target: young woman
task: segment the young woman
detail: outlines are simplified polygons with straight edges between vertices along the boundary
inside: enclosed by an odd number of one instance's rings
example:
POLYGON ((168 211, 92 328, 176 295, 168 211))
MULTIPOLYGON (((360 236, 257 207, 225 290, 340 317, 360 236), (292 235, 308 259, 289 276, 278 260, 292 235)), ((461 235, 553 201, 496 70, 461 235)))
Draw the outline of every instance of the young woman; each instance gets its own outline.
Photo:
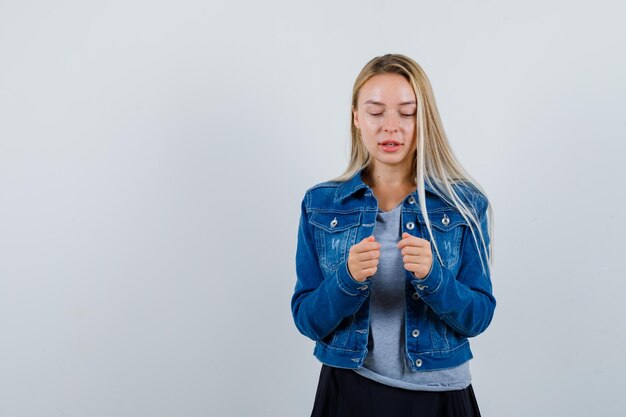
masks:
POLYGON ((491 208, 484 192, 457 161, 446 138, 427 76, 417 63, 404 55, 388 54, 373 59, 365 65, 355 81, 352 98, 351 121, 352 134, 350 163, 344 174, 332 180, 317 184, 307 190, 302 201, 296 256, 297 279, 291 305, 294 321, 300 332, 315 341, 314 355, 323 363, 312 413, 312 417, 480 416, 471 381, 469 361, 473 357, 468 339, 482 333, 491 322, 496 304, 490 279, 492 220, 491 208))

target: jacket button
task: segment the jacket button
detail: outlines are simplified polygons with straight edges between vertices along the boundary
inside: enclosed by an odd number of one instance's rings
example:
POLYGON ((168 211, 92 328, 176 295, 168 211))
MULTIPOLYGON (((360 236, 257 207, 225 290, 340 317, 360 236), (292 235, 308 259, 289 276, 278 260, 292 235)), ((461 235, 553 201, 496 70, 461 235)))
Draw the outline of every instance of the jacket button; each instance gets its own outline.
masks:
POLYGON ((337 222, 336 216, 330 223, 331 228, 333 228, 337 225, 338 221, 337 222))
POLYGON ((415 292, 412 295, 413 300, 418 300, 419 298, 419 293, 415 292))
POLYGON ((449 224, 450 220, 448 216, 444 213, 444 216, 441 221, 442 221, 443 224, 447 226, 449 224))
POLYGON ((417 284, 416 286, 419 290, 423 290, 428 287, 428 286, 417 284))
POLYGON ((406 225, 407 229, 412 230, 414 227, 415 226, 413 222, 408 222, 406 225))
POLYGON ((368 289, 368 285, 364 285, 358 288, 361 290, 366 290, 368 289))
POLYGON ((418 329, 414 329, 411 334, 413 338, 414 337, 418 337, 420 333, 418 329))
POLYGON ((422 361, 421 359, 417 359, 415 362, 416 366, 421 367, 422 365, 422 361))
POLYGON ((412 195, 409 199, 409 204, 415 204, 416 201, 415 200, 413 196, 412 195))

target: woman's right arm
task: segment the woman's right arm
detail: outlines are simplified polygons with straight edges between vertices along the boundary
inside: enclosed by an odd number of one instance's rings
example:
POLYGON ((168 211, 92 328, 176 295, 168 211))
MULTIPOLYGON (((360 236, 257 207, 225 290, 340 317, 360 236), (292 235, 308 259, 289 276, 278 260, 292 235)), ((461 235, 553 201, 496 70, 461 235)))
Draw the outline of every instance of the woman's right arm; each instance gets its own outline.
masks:
POLYGON ((350 275, 347 264, 348 256, 332 274, 325 276, 320 266, 312 227, 308 220, 307 204, 310 198, 310 189, 305 195, 301 204, 301 212, 297 236, 296 269, 297 280, 291 302, 292 313, 296 326, 301 333, 315 341, 321 340, 330 334, 341 322, 344 318, 355 313, 369 294, 371 283, 369 278, 361 282, 357 281, 350 275))

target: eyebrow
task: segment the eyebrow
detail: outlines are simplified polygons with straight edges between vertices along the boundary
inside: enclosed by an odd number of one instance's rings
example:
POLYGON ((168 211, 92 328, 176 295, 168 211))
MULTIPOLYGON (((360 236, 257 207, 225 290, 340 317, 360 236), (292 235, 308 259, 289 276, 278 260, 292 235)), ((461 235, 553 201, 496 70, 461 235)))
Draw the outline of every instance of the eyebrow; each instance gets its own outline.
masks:
MULTIPOLYGON (((372 100, 368 100, 363 103, 365 104, 369 104, 380 105, 384 106, 386 104, 372 100)), ((414 101, 407 101, 405 102, 399 103, 399 105, 403 105, 416 104, 416 102, 414 101)))

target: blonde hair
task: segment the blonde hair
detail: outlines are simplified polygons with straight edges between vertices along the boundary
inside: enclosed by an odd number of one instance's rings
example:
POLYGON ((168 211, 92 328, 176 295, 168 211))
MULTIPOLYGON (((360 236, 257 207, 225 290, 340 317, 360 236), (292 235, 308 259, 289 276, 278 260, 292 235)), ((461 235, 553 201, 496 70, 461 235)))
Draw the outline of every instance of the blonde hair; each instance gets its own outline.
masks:
MULTIPOLYGON (((351 178, 361 169, 368 170, 372 164, 372 158, 360 138, 360 133, 353 122, 353 110, 357 109, 358 95, 361 88, 369 79, 375 75, 387 73, 400 74, 409 81, 417 99, 417 122, 418 128, 413 139, 417 141, 417 145, 411 168, 417 188, 420 208, 439 261, 443 263, 433 235, 431 225, 426 208, 424 181, 445 201, 455 207, 469 225, 476 247, 480 248, 472 224, 478 229, 488 268, 492 263, 493 241, 491 240, 488 251, 480 225, 476 209, 468 206, 463 202, 453 185, 457 183, 473 186, 481 193, 488 205, 487 216, 489 237, 493 237, 493 215, 491 206, 482 187, 462 166, 456 158, 447 139, 436 105, 431 85, 423 69, 412 58, 399 54, 387 54, 372 59, 363 68, 355 80, 352 96, 352 108, 350 112, 351 140, 351 155, 349 164, 344 173, 329 181, 345 181, 351 178)), ((483 257, 479 256, 484 273, 486 272, 483 257)))

